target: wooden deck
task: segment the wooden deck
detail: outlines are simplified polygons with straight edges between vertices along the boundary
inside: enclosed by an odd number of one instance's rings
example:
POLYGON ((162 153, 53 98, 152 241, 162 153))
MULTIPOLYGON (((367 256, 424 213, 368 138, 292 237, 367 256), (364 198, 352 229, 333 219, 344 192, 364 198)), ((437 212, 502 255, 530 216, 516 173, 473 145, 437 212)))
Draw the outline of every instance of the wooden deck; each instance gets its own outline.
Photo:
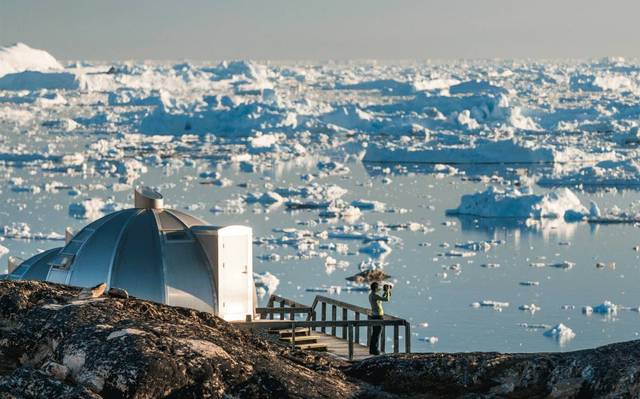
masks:
POLYGON ((411 353, 411 326, 407 320, 386 314, 381 317, 372 318, 371 310, 335 299, 318 295, 310 307, 289 299, 272 294, 266 306, 255 308, 257 316, 233 323, 238 327, 262 332, 283 344, 294 345, 300 349, 309 350, 325 351, 345 360, 360 360, 370 357, 368 347, 361 343, 368 341, 366 334, 374 327, 381 327, 380 350, 385 351, 387 329, 392 334, 391 347, 387 349, 387 353, 400 353, 400 329, 404 328, 404 353, 411 353))
MULTIPOLYGON (((348 341, 331 335, 316 331, 312 333, 320 338, 316 342, 327 345, 327 352, 339 357, 344 360, 348 360, 348 341)), ((353 348, 353 360, 356 361, 364 359, 373 356, 369 354, 369 348, 361 344, 354 343, 353 348)))

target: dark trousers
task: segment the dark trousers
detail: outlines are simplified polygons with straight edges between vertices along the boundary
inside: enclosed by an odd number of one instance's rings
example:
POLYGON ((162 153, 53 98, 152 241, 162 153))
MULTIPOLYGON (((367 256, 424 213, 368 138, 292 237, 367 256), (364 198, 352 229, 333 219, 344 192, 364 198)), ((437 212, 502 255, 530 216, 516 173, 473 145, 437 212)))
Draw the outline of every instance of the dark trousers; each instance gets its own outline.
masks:
MULTIPOLYGON (((372 326, 372 332, 369 343, 369 354, 378 354, 379 352, 378 347, 382 330, 382 325, 372 326)), ((383 316, 372 315, 369 319, 376 320, 382 320, 383 316)))

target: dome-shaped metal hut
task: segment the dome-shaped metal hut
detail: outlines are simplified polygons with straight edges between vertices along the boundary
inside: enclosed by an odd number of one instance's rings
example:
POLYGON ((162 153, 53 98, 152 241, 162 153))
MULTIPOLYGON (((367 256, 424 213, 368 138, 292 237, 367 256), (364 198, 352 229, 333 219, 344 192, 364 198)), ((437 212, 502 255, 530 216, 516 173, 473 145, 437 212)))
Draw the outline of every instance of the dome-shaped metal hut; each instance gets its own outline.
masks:
POLYGON ((104 282, 110 287, 116 287, 124 289, 134 296, 170 305, 188 307, 213 313, 227 320, 245 320, 247 315, 253 315, 256 303, 252 266, 252 229, 244 226, 213 227, 200 219, 180 211, 164 208, 162 195, 148 188, 135 189, 135 208, 118 211, 103 217, 89 224, 69 239, 65 246, 40 253, 18 264, 10 265, 8 279, 33 279, 84 287, 90 287, 104 282))

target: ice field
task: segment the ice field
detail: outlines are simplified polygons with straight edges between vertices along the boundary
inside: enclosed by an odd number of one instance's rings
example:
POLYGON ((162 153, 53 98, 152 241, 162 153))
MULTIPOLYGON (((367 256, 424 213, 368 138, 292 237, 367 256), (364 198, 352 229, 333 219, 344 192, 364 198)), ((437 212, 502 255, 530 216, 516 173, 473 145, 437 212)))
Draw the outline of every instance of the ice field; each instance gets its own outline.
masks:
POLYGON ((0 48, 0 273, 5 271, 8 256, 27 258, 38 251, 63 244, 65 227, 77 230, 92 220, 132 204, 132 187, 143 183, 160 189, 169 204, 215 224, 241 223, 253 226, 256 279, 263 300, 273 291, 309 304, 318 292, 366 306, 366 287, 345 279, 372 266, 383 268, 395 285, 393 300, 385 310, 412 320, 415 351, 547 351, 570 350, 637 338, 640 331, 640 191, 640 62, 632 60, 551 61, 287 63, 236 61, 203 63, 58 61, 48 52, 20 44, 0 48))

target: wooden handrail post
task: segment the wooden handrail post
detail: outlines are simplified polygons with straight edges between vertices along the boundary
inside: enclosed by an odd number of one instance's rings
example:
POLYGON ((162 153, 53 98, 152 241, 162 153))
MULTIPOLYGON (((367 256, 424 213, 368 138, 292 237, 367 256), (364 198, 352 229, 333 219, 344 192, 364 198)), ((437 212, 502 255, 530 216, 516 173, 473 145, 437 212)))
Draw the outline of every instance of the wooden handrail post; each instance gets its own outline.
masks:
MULTIPOLYGON (((342 320, 348 320, 348 310, 347 308, 343 308, 342 311, 342 320)), ((342 338, 345 339, 347 338, 347 326, 346 326, 342 328, 342 338)))
MULTIPOLYGON (((336 321, 337 319, 337 307, 336 305, 332 305, 331 312, 331 319, 332 321, 336 321)), ((337 334, 337 329, 335 325, 331 327, 332 332, 332 336, 336 336, 337 334)))
POLYGON ((393 325, 393 351, 394 353, 398 353, 399 351, 399 326, 397 323, 393 325))
MULTIPOLYGON (((367 333, 366 344, 368 348, 370 345, 371 336, 372 332, 371 330, 371 326, 367 325, 367 333)), ((367 320, 371 320, 371 318, 368 314, 367 316, 367 320)))
POLYGON ((292 337, 291 342, 292 342, 292 346, 295 350, 296 344, 296 333, 295 322, 294 320, 291 324, 292 337))
POLYGON ((349 323, 348 326, 348 338, 347 336, 348 342, 348 358, 350 361, 353 360, 354 345, 353 338, 353 329, 354 327, 352 323, 349 323))
MULTIPOLYGON (((327 309, 326 302, 322 302, 321 305, 321 321, 326 321, 327 311, 327 309)), ((324 326, 321 327, 321 332, 324 333, 326 332, 326 327, 324 326)))
MULTIPOLYGON (((290 318, 291 320, 295 320, 295 312, 292 311, 290 314, 290 318)), ((292 308, 294 308, 297 306, 293 305, 292 308)))
POLYGON ((385 353, 386 335, 386 325, 383 324, 381 327, 380 342, 380 348, 381 352, 385 353))
POLYGON ((280 320, 284 320, 285 318, 285 314, 284 310, 285 304, 283 300, 281 303, 280 301, 280 306, 281 310, 280 315, 280 320))
MULTIPOLYGON (((356 326, 355 329, 355 334, 354 341, 359 344, 360 342, 360 326, 356 326)), ((361 313, 357 312, 355 314, 355 320, 358 321, 360 320, 360 314, 361 313)))
POLYGON ((411 353, 411 332, 410 323, 405 321, 405 352, 407 353, 411 353))

